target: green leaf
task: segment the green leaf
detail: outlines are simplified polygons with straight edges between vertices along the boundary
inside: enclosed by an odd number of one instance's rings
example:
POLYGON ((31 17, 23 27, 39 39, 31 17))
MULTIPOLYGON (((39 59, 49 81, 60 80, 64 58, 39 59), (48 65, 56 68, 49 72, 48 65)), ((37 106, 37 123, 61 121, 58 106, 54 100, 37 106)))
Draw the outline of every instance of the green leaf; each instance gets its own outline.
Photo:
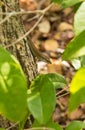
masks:
MULTIPOLYGON (((48 123, 44 126, 42 126, 48 129, 46 130, 62 130, 61 126, 57 123, 52 122, 52 120, 51 118, 49 122, 46 122, 48 123)), ((33 123, 32 128, 36 128, 36 129, 40 127, 43 127, 35 120, 33 123)), ((40 130, 42 130, 41 128, 40 130)))
POLYGON ((82 68, 78 71, 77 72, 72 80, 70 88, 70 91, 71 95, 69 101, 69 110, 72 111, 76 108, 82 103, 85 102, 85 67, 82 68))
POLYGON ((28 101, 28 107, 31 113, 37 121, 41 124, 46 124, 52 115, 53 111, 55 107, 56 102, 55 89, 52 83, 49 79, 47 75, 41 75, 37 77, 33 82, 31 86, 31 90, 29 91, 28 92, 28 98, 27 103, 28 101))
POLYGON ((0 129, 1 130, 5 130, 7 129, 1 128, 0 129))
POLYGON ((77 70, 82 67, 85 67, 85 55, 80 57, 76 59, 73 59, 71 62, 71 63, 76 70, 77 70))
POLYGON ((53 2, 61 4, 62 0, 50 0, 53 2))
POLYGON ((62 5, 64 8, 75 5, 76 4, 85 0, 62 0, 62 5))
POLYGON ((81 63, 79 59, 80 58, 76 59, 73 59, 71 62, 71 63, 76 70, 77 70, 81 67, 81 63))
POLYGON ((50 73, 48 74, 46 74, 46 75, 53 84, 55 88, 56 89, 64 87, 67 83, 65 79, 62 75, 58 74, 50 73))
POLYGON ((85 31, 84 31, 81 33, 72 40, 67 46, 63 54, 62 58, 65 60, 71 60, 78 57, 85 55, 85 31))
POLYGON ((61 5, 65 8, 71 6, 72 6, 80 2, 85 1, 83 0, 73 0, 75 1, 71 0, 50 0, 53 2, 59 3, 61 5))
MULTIPOLYGON (((79 4, 78 2, 75 6, 74 4, 74 10, 73 10, 75 14, 81 5, 82 3, 81 1, 79 4)), ((74 16, 75 18, 75 15, 74 16)))
POLYGON ((63 130, 59 124, 57 123, 55 123, 51 121, 49 122, 48 122, 46 126, 48 127, 46 128, 52 128, 54 130, 63 130))
POLYGON ((26 79, 19 64, 12 55, 5 50, 1 47, 0 48, 0 113, 10 120, 14 121, 18 121, 22 120, 25 115, 25 113, 27 106, 27 101, 26 103, 27 95, 27 84, 26 79))
POLYGON ((83 31, 85 30, 85 2, 83 2, 77 11, 74 17, 74 31, 76 35, 78 35, 83 31))
POLYGON ((80 59, 81 67, 85 67, 85 55, 79 58, 80 59))
POLYGON ((65 130, 83 130, 84 127, 85 129, 85 123, 81 121, 74 121, 72 122, 67 126, 65 130))
POLYGON ((40 127, 41 126, 37 120, 34 120, 33 125, 32 123, 32 128, 36 127, 40 127))

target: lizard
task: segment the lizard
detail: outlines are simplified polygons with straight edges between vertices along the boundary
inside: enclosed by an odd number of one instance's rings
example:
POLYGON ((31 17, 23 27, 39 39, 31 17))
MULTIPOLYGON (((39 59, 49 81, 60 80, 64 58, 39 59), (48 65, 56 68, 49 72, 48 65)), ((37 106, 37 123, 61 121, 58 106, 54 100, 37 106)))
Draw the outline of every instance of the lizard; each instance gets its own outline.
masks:
POLYGON ((28 42, 29 40, 28 44, 31 51, 34 57, 35 57, 39 60, 43 61, 47 63, 51 63, 50 59, 46 56, 41 53, 35 46, 33 42, 29 36, 28 38, 28 42))

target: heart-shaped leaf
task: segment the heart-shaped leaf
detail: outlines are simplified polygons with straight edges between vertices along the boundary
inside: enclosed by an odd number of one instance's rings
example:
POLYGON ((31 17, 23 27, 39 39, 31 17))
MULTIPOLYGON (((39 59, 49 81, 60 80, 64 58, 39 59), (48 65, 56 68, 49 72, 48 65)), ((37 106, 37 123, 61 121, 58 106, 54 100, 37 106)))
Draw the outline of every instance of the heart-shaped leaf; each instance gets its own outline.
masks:
POLYGON ((13 56, 1 47, 0 48, 0 113, 10 120, 14 121, 18 121, 22 120, 25 115, 27 104, 26 99, 27 101, 27 84, 26 79, 18 62, 13 56))
POLYGON ((36 120, 41 124, 46 124, 52 115, 53 111, 55 107, 56 102, 55 89, 55 88, 52 83, 51 80, 50 81, 47 75, 41 75, 37 77, 33 82, 31 86, 31 90, 28 93, 28 107, 30 111, 36 120))

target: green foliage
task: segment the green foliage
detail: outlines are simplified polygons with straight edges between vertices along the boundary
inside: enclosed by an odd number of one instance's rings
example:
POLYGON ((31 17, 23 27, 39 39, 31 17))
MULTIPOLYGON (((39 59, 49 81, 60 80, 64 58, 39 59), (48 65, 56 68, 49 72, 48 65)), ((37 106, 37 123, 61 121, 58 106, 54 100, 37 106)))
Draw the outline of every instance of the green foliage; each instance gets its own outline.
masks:
POLYGON ((82 3, 83 2, 80 2, 74 5, 74 13, 76 13, 82 3))
POLYGON ((65 86, 67 84, 65 79, 62 75, 58 74, 53 73, 55 74, 52 73, 47 74, 45 76, 49 78, 49 79, 52 83, 55 88, 56 89, 61 88, 65 86))
MULTIPOLYGON (((48 121, 46 125, 45 123, 45 128, 47 128, 47 130, 62 130, 61 126, 57 123, 55 123, 51 120, 53 119, 49 120, 49 123, 48 121)), ((43 127, 35 120, 32 126, 32 128, 34 128, 43 127)), ((44 125, 43 126, 44 128, 44 125)))
POLYGON ((76 108, 82 103, 85 102, 85 78, 84 80, 85 73, 84 75, 85 71, 85 18, 84 14, 85 10, 85 2, 83 2, 78 9, 74 17, 74 23, 75 37, 67 46, 63 54, 62 58, 65 60, 72 60, 72 64, 79 69, 78 71, 73 78, 71 83, 70 90, 71 95, 69 101, 69 110, 72 111, 76 108), (79 64, 79 68, 78 66, 79 64), (76 61, 78 62, 75 62, 76 61))
POLYGON ((62 6, 65 8, 71 6, 72 6, 84 0, 63 0, 62 2, 62 6))
POLYGON ((66 8, 67 7, 72 6, 80 2, 85 1, 83 0, 52 0, 53 2, 58 3, 63 7, 66 8))
POLYGON ((82 32, 71 41, 67 46, 63 54, 62 58, 65 60, 71 60, 78 57, 85 55, 85 30, 82 32))
POLYGON ((66 85, 66 82, 64 78, 59 75, 55 74, 47 74, 45 75, 41 75, 39 76, 32 82, 30 92, 28 89, 28 98, 27 103, 28 101, 28 107, 30 111, 37 121, 42 125, 44 124, 44 125, 48 122, 52 115, 52 113, 55 107, 56 101, 55 87, 59 88, 60 86, 65 85, 66 85))
POLYGON ((46 126, 49 128, 54 128, 54 130, 62 130, 62 129, 58 123, 55 123, 51 121, 50 120, 46 126))
MULTIPOLYGON (((22 121, 25 117, 27 112, 27 108, 34 117, 39 123, 41 125, 46 125, 49 120, 52 116, 53 111, 55 107, 56 102, 56 98, 55 89, 61 88, 62 87, 66 85, 66 81, 63 76, 57 74, 53 74, 39 75, 32 83, 30 87, 27 92, 27 84, 26 79, 22 70, 19 64, 15 58, 9 53, 1 47, 0 48, 0 113, 10 120, 13 121, 22 121)), ((57 127, 59 126, 55 126, 53 127, 57 127)), ((22 124, 21 127, 23 126, 22 124)))
POLYGON ((1 130, 5 130, 7 129, 1 128, 0 129, 1 130))
POLYGON ((85 123, 81 121, 74 121, 72 122, 67 126, 65 130, 83 130, 84 127, 85 129, 85 123))
POLYGON ((53 2, 61 4, 62 2, 62 0, 50 0, 53 2))
MULTIPOLYGON (((46 127, 50 129, 51 128, 54 130, 62 130, 62 128, 57 123, 53 123, 52 120, 52 114, 56 104, 56 95, 55 90, 63 87, 66 85, 66 81, 63 76, 56 74, 52 74, 40 75, 36 77, 36 78, 29 87, 30 87, 27 91, 27 82, 21 67, 15 58, 9 53, 1 47, 0 48, 0 114, 4 115, 6 118, 12 121, 20 121, 21 125, 20 130, 22 130, 24 123, 26 119, 24 118, 28 116, 27 113, 32 114, 35 120, 32 126, 36 128, 37 127, 46 127)), ((85 8, 85 4, 84 0, 52 0, 52 1, 57 3, 61 5, 61 6, 65 8, 68 7, 75 5, 77 5, 77 10, 74 16, 74 27, 75 37, 67 46, 63 54, 62 58, 65 60, 70 60, 76 69, 79 69, 73 78, 71 83, 70 90, 71 95, 69 101, 69 110, 72 111, 76 108, 82 103, 85 102, 85 78, 84 80, 85 74, 85 14, 84 16, 85 8)), ((79 121, 75 121, 73 122, 72 122, 67 126, 65 130, 80 130, 84 128, 85 128, 85 123, 79 121)), ((0 130, 5 130, 2 128, 0 128, 0 130)))
POLYGON ((14 121, 19 121, 23 119, 25 113, 24 113, 26 110, 27 105, 26 101, 27 97, 26 91, 27 93, 27 86, 26 79, 24 75, 18 62, 16 62, 16 61, 12 55, 11 55, 1 47, 0 48, 0 113, 4 115, 7 118, 14 121), (23 114, 22 112, 23 110, 23 114))
POLYGON ((79 58, 81 65, 81 67, 84 67, 85 65, 85 55, 79 58))
POLYGON ((74 20, 74 27, 75 35, 77 35, 84 31, 85 29, 85 2, 83 2, 80 6, 78 10, 75 15, 74 20))
POLYGON ((74 110, 77 106, 78 108, 78 105, 84 102, 85 102, 85 67, 84 67, 79 70, 78 71, 75 75, 73 79, 72 80, 70 88, 70 92, 71 94, 69 103, 69 107, 70 111, 74 110))

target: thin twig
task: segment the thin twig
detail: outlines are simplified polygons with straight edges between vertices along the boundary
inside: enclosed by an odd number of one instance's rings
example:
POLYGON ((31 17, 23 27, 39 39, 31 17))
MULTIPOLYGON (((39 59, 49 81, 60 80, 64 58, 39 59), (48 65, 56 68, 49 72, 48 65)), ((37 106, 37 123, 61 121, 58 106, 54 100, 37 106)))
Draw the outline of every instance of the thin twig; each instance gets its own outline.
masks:
POLYGON ((18 122, 14 124, 13 124, 9 127, 5 130, 9 130, 17 125, 18 125, 19 122, 18 122))
POLYGON ((11 13, 3 19, 0 23, 0 25, 9 19, 13 14, 14 13, 11 13))
POLYGON ((68 86, 64 88, 58 92, 57 92, 56 96, 57 96, 63 92, 68 89, 68 86))
POLYGON ((45 0, 41 0, 38 7, 37 8, 38 10, 41 9, 42 5, 47 1, 45 0))
MULTIPOLYGON (((22 14, 28 14, 29 12, 27 11, 28 12, 24 11, 20 11, 22 12, 17 12, 5 13, 1 13, 0 16, 1 14, 4 15, 9 15, 5 17, 0 23, 0 25, 4 23, 6 21, 11 17, 17 15, 22 15, 20 14, 24 15, 22 14)), ((44 10, 41 10, 42 13, 40 14, 43 14, 44 10)), ((34 13, 34 12, 37 13, 37 10, 33 12, 34 13)), ((31 13, 32 13, 32 12, 31 10, 30 13, 31 13)), ((39 13, 39 12, 38 11, 38 13, 39 13)))
POLYGON ((40 15, 36 15, 32 17, 25 21, 29 22, 34 20, 38 18, 39 16, 40 15))
POLYGON ((54 3, 50 4, 47 8, 45 8, 43 13, 35 24, 31 29, 22 36, 17 40, 11 44, 10 44, 4 47, 7 48, 14 45, 23 39, 31 33, 37 26, 44 16, 46 12, 47 11, 51 8, 54 3))
POLYGON ((10 13, 13 17, 13 15, 17 15, 30 14, 38 14, 36 13, 41 14, 42 14, 48 10, 49 8, 50 10, 50 6, 51 8, 54 3, 51 3, 49 6, 42 10, 38 10, 30 11, 20 11, 16 12, 14 11, 12 12, 0 13, 0 15, 10 15, 10 13))
POLYGON ((17 40, 14 42, 10 44, 5 46, 5 48, 7 48, 14 45, 23 39, 31 33, 36 27, 43 17, 45 15, 41 15, 39 19, 33 27, 27 32, 17 40))
POLYGON ((42 127, 34 127, 36 128, 32 128, 24 129, 25 130, 54 130, 54 128, 50 128, 42 127))
POLYGON ((51 7, 52 7, 52 6, 54 3, 50 4, 49 6, 42 10, 29 11, 22 11, 16 12, 14 11, 10 13, 11 12, 7 13, 0 13, 0 15, 9 15, 5 17, 0 23, 1 25, 3 23, 11 17, 15 15, 20 15, 27 14, 32 13, 30 14, 36 13, 45 14, 46 11, 51 7))
MULTIPOLYGON (((12 13, 12 17, 14 15, 18 15, 31 14, 43 14, 44 10, 43 8, 43 10, 39 10, 29 11, 21 11, 17 12, 13 11, 12 13)), ((0 13, 0 15, 10 15, 10 12, 6 12, 8 13, 0 13)))
POLYGON ((65 93, 57 97, 57 99, 65 96, 70 94, 70 92, 66 92, 68 93, 65 93))

